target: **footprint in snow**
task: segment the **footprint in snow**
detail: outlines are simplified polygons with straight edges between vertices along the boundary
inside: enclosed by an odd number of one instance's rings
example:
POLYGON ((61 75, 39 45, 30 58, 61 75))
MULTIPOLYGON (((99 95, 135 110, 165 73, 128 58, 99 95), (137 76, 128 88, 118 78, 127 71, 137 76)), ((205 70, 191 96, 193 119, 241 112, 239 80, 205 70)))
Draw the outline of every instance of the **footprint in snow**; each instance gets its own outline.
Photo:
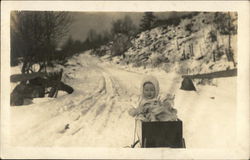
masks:
POLYGON ((69 128, 69 124, 66 124, 63 130, 62 130, 58 132, 62 134, 65 133, 67 129, 71 129, 69 128))

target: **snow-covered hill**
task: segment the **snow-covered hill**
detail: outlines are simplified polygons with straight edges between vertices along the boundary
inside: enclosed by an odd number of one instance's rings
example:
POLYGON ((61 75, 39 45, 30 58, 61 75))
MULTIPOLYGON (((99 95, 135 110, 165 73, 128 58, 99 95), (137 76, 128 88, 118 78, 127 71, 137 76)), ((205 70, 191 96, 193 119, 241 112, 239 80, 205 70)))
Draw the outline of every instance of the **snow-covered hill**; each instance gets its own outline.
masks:
MULTIPOLYGON (((130 64, 137 67, 156 67, 161 68, 168 72, 174 71, 183 74, 190 74, 205 73, 230 69, 235 68, 234 63, 228 60, 226 55, 229 47, 229 36, 220 34, 220 33, 216 28, 216 24, 214 23, 215 13, 209 12, 210 13, 203 12, 193 16, 194 17, 188 17, 180 21, 179 25, 175 26, 169 26, 163 25, 141 33, 131 40, 132 45, 125 53, 125 58, 120 57, 114 58, 114 62, 126 65, 130 64)), ((237 36, 233 35, 230 42, 234 55, 235 60, 237 63, 237 36)), ((102 46, 101 49, 105 50, 107 54, 110 54, 109 46, 102 46)))

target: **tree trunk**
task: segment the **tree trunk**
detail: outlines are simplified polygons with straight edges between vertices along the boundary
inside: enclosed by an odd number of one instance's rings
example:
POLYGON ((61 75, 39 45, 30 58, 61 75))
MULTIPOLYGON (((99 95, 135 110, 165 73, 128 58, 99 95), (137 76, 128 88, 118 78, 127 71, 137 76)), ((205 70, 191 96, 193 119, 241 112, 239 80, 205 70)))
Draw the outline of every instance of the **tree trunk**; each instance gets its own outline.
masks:
POLYGON ((178 39, 176 37, 176 41, 177 49, 178 51, 179 49, 178 39))
POLYGON ((216 60, 216 56, 215 58, 216 54, 215 56, 215 50, 213 53, 213 60, 215 63, 216 60))
MULTIPOLYGON (((231 31, 230 29, 229 31, 229 41, 228 39, 229 47, 229 51, 228 49, 229 53, 228 53, 230 57, 230 61, 232 61, 234 65, 235 68, 236 64, 234 60, 234 57, 233 52, 231 46, 231 31)), ((231 30, 231 28, 231 20, 229 20, 229 24, 228 25, 231 30)), ((230 12, 228 12, 229 18, 230 16, 230 12)))
POLYGON ((189 46, 191 58, 192 57, 194 56, 193 50, 193 46, 192 42, 189 46))
POLYGON ((25 57, 24 59, 23 65, 21 71, 23 73, 27 72, 26 71, 27 61, 25 57))
POLYGON ((230 61, 232 61, 234 65, 234 67, 236 67, 236 63, 235 63, 233 51, 231 47, 231 34, 229 34, 229 41, 228 39, 229 43, 229 46, 228 53, 230 57, 230 61))

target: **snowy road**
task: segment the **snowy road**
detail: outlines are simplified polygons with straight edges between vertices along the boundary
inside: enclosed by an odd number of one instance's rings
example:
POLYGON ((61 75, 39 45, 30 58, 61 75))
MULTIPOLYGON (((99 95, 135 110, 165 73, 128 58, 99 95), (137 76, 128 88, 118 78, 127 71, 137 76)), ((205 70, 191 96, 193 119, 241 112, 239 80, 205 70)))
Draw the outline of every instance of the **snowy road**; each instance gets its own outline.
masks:
MULTIPOLYGON (((18 107, 11 107, 11 133, 12 145, 19 146, 61 146, 104 147, 122 147, 130 145, 133 141, 134 123, 134 119, 127 114, 127 110, 131 107, 137 107, 140 90, 140 83, 144 75, 143 72, 133 72, 118 66, 100 60, 87 54, 82 54, 71 59, 70 66, 65 69, 65 73, 72 79, 65 79, 67 84, 71 85, 76 91, 70 95, 60 93, 58 99, 35 99, 34 104, 18 107)), ((198 86, 198 92, 183 91, 179 89, 182 80, 180 75, 166 73, 162 71, 152 70, 147 70, 148 74, 156 76, 160 83, 160 95, 171 93, 176 95, 175 108, 177 108, 179 118, 184 122, 184 136, 187 148, 230 147, 234 145, 235 136, 236 96, 236 78, 223 78, 217 80, 217 86, 198 86)))

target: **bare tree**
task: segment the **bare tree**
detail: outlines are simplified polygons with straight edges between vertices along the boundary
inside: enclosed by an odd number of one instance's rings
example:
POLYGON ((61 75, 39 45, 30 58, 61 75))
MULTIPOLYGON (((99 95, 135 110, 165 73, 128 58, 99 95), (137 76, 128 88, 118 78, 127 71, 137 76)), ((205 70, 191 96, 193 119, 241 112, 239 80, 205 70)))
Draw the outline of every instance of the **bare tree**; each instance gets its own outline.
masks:
POLYGON ((135 33, 136 35, 138 29, 129 16, 125 16, 123 19, 119 19, 113 22, 112 25, 111 31, 113 42, 113 44, 111 48, 111 52, 113 56, 118 56, 122 55, 124 59, 125 55, 124 53, 130 46, 131 48, 131 43, 130 41, 131 37, 135 36, 135 33))
POLYGON ((227 12, 229 13, 223 12, 217 12, 215 15, 215 19, 214 21, 216 25, 217 30, 223 35, 228 35, 228 49, 226 53, 228 60, 228 61, 232 61, 234 64, 235 67, 236 65, 236 63, 234 59, 234 54, 232 50, 231 43, 231 36, 237 34, 237 23, 234 22, 237 22, 237 13, 231 12, 233 13, 227 12))
POLYGON ((112 23, 111 32, 113 35, 114 38, 117 34, 124 34, 128 36, 132 36, 136 34, 137 32, 137 28, 135 24, 133 22, 130 16, 126 15, 123 19, 119 19, 115 21, 112 23))
POLYGON ((143 18, 142 17, 140 27, 141 31, 144 31, 152 28, 153 27, 156 20, 156 18, 153 12, 145 12, 143 18))
POLYGON ((44 66, 46 72, 46 67, 47 63, 51 61, 54 57, 55 48, 56 48, 59 42, 66 34, 72 21, 71 15, 66 12, 42 11, 12 11, 11 14, 11 55, 13 59, 17 57, 22 57, 23 61, 22 73, 27 73, 31 71, 31 67, 33 63, 40 63, 40 71, 44 66))

